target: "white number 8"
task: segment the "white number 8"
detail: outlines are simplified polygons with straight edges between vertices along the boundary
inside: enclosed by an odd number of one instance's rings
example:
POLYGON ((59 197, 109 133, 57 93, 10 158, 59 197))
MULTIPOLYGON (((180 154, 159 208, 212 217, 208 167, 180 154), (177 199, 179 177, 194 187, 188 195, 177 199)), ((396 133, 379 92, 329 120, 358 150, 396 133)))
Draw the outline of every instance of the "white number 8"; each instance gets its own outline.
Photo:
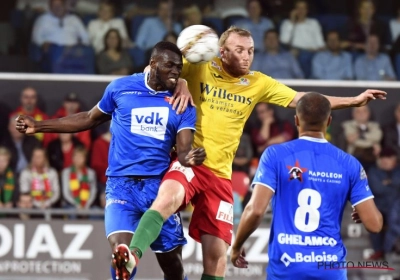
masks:
POLYGON ((310 232, 314 231, 318 228, 320 219, 320 213, 318 209, 321 205, 321 197, 320 193, 312 189, 303 189, 298 196, 298 203, 299 207, 297 209, 295 213, 294 222, 296 228, 304 232, 310 232))

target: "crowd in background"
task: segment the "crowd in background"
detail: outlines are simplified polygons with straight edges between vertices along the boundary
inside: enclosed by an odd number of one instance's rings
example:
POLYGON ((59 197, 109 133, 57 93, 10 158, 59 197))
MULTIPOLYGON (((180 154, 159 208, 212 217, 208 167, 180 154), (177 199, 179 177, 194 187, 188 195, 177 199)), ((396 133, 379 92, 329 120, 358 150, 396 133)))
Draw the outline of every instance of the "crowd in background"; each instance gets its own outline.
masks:
MULTIPOLYGON (((83 45, 91 48, 96 55, 96 73, 103 74, 126 75, 136 70, 141 71, 148 58, 149 51, 154 44, 161 40, 176 42, 177 35, 185 27, 196 24, 209 25, 219 33, 232 24, 248 29, 252 32, 255 44, 255 59, 253 68, 276 78, 302 79, 307 78, 330 80, 396 80, 396 57, 400 50, 400 5, 396 7, 396 1, 381 1, 377 3, 368 0, 354 1, 328 1, 230 0, 228 5, 223 0, 191 1, 114 1, 102 2, 94 0, 18 0, 6 2, 9 8, 0 18, 0 54, 32 57, 31 48, 39 50, 39 63, 42 68, 54 46, 61 46, 66 49, 83 45), (320 15, 333 16, 333 28, 328 28, 320 15), (144 54, 145 61, 138 65, 133 52, 144 54)), ((0 121, 6 124, 0 136, 0 208, 102 208, 106 205, 104 192, 109 144, 111 137, 108 124, 95 131, 72 134, 38 134, 34 137, 28 137, 15 131, 15 119, 18 114, 30 115, 37 120, 66 116, 80 111, 82 107, 76 93, 69 93, 65 98, 63 105, 54 116, 49 116, 37 106, 38 93, 34 87, 21 88, 20 106, 0 121)), ((366 169, 375 201, 385 220, 385 232, 392 232, 384 238, 382 234, 370 235, 375 252, 370 258, 380 258, 393 250, 400 234, 400 169, 398 162, 400 155, 400 104, 393 113, 393 124, 383 126, 373 121, 368 107, 353 108, 351 119, 340 124, 341 132, 334 136, 328 131, 326 137, 357 158, 366 169)), ((248 185, 254 174, 261 154, 269 146, 297 138, 297 132, 292 122, 279 118, 273 106, 263 103, 257 105, 242 137, 233 165, 234 177, 244 181, 245 191, 237 186, 235 209, 239 214, 249 196, 248 185)), ((21 214, 20 219, 30 219, 29 215, 21 214)))
POLYGON ((174 0, 140 1, 111 0, 107 1, 91 0, 15 0, 7 2, 8 8, 0 13, 0 53, 27 56, 36 66, 35 71, 59 73, 90 73, 124 75, 143 69, 149 58, 149 51, 155 43, 161 40, 176 42, 177 37, 182 29, 188 26, 198 24, 208 25, 220 34, 231 24, 251 30, 255 45, 255 58, 254 69, 279 79, 368 80, 397 80, 400 75, 400 4, 392 0, 376 2, 370 0, 336 1, 334 5, 327 0, 289 0, 285 1, 275 0, 238 0, 226 2, 221 0, 193 1, 174 0), (70 60, 76 57, 77 62, 58 65, 63 58, 70 60))

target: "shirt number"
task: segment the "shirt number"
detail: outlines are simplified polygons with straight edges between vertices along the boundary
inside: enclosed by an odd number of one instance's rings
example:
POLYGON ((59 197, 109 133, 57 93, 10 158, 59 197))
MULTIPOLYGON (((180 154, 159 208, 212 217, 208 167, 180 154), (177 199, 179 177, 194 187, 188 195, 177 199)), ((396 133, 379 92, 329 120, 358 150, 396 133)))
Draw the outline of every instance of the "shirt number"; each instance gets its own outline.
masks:
POLYGON ((295 212, 294 223, 297 229, 304 232, 310 232, 314 231, 318 228, 320 220, 320 213, 318 210, 321 205, 321 197, 320 193, 315 190, 311 189, 303 189, 298 196, 298 204, 299 206, 295 212))

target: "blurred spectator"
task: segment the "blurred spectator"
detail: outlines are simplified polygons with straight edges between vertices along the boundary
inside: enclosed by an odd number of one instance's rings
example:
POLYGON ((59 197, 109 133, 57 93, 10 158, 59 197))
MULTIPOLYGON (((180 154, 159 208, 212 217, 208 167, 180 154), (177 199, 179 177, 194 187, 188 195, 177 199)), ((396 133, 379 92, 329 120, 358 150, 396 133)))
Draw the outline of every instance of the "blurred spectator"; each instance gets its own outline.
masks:
POLYGON ((172 6, 171 8, 168 0, 160 0, 158 7, 158 16, 154 17, 146 18, 140 26, 138 31, 137 38, 133 38, 135 41, 137 46, 144 50, 148 50, 152 48, 156 43, 162 40, 166 33, 173 31, 177 34, 179 34, 181 30, 181 25, 173 21, 172 16, 172 6))
POLYGON ((376 162, 376 158, 379 154, 381 149, 380 142, 382 138, 382 132, 378 123, 370 120, 370 108, 367 106, 353 108, 352 111, 353 119, 346 121, 342 124, 347 142, 347 151, 358 159, 368 173, 368 168, 376 162))
POLYGON ((72 135, 74 134, 66 133, 60 133, 58 138, 50 142, 47 148, 48 153, 49 157, 49 162, 50 166, 54 168, 59 172, 68 167, 72 165, 72 156, 74 148, 78 147, 83 145, 77 138, 72 135))
MULTIPOLYGON (((28 193, 21 193, 19 196, 17 204, 17 207, 21 209, 33 209, 33 199, 29 191, 28 193)), ((32 217, 31 216, 30 214, 20 213, 19 216, 20 219, 24 221, 28 220, 32 217)))
POLYGON ((282 143, 286 141, 292 140, 295 136, 294 127, 288 121, 284 120, 280 120, 277 115, 275 108, 271 105, 266 103, 258 103, 255 109, 257 115, 258 121, 257 125, 252 129, 251 138, 252 136, 252 141, 256 149, 258 156, 261 156, 264 150, 271 145, 276 144, 282 143))
POLYGON ((391 81, 396 80, 396 76, 393 69, 390 58, 387 54, 379 52, 380 48, 380 44, 378 36, 374 35, 370 35, 367 40, 366 45, 366 53, 358 57, 355 63, 354 69, 356 78, 358 80, 364 80, 375 81, 382 80, 391 81))
POLYGON ((330 31, 326 36, 326 40, 327 50, 316 53, 312 61, 312 78, 324 80, 350 80, 354 78, 353 69, 352 56, 348 53, 341 50, 340 34, 336 31, 330 31))
POLYGON ((189 26, 202 24, 202 14, 200 9, 197 5, 193 4, 184 8, 183 8, 182 12, 183 20, 182 18, 183 24, 183 28, 185 28, 189 26))
POLYGON ((17 0, 17 3, 16 8, 19 10, 29 10, 34 12, 35 13, 42 13, 47 12, 48 8, 49 2, 48 0, 17 0))
POLYGON ((390 26, 392 42, 394 42, 399 38, 400 32, 400 4, 397 10, 397 18, 393 18, 390 22, 390 26))
POLYGON ((115 8, 111 3, 107 2, 101 2, 98 13, 98 18, 90 21, 88 27, 88 31, 91 43, 97 54, 105 49, 105 36, 107 32, 111 29, 117 30, 122 40, 122 46, 127 47, 129 46, 129 38, 125 24, 122 18, 115 18, 115 8))
MULTIPOLYGON (((62 106, 56 113, 53 118, 60 118, 71 115, 77 113, 81 111, 81 104, 77 94, 73 92, 72 92, 68 94, 67 94, 65 98, 62 106)), ((75 134, 75 137, 83 144, 84 144, 87 149, 90 149, 91 145, 91 136, 90 131, 83 131, 75 134)))
POLYGON ((240 139, 240 142, 233 161, 233 171, 242 171, 248 174, 249 173, 251 161, 253 157, 253 150, 250 136, 248 134, 244 133, 243 133, 240 139))
POLYGON ((302 49, 312 51, 317 51, 324 48, 324 42, 323 38, 322 29, 318 21, 314 19, 308 18, 308 5, 307 1, 303 0, 299 0, 295 2, 294 8, 290 14, 290 18, 283 21, 280 32, 280 39, 282 43, 294 48, 302 49))
POLYGON ((11 168, 18 174, 26 167, 34 149, 41 146, 41 143, 36 138, 31 136, 27 136, 23 134, 18 132, 15 127, 16 125, 16 115, 14 115, 9 118, 8 133, 2 141, 1 145, 7 148, 11 153, 11 168))
POLYGON ((14 203, 16 202, 16 196, 18 188, 17 185, 17 178, 15 174, 10 165, 11 155, 10 151, 9 151, 4 147, 0 147, 0 210, 3 208, 12 208, 14 203))
POLYGON ((68 14, 67 8, 65 0, 50 0, 50 12, 42 15, 35 21, 32 36, 32 40, 36 45, 41 46, 44 51, 47 51, 50 44, 54 44, 64 46, 72 46, 80 43, 82 44, 89 45, 89 37, 85 28, 81 20, 76 15, 68 14))
POLYGON ((226 0, 214 0, 214 8, 218 15, 223 19, 233 16, 238 16, 247 17, 248 15, 246 8, 246 0, 229 0, 229 4, 226 0))
POLYGON ((88 209, 93 203, 96 198, 97 192, 96 180, 96 176, 94 170, 86 166, 87 154, 87 150, 83 147, 76 147, 73 152, 73 162, 70 167, 66 168, 62 171, 62 180, 63 196, 65 200, 68 204, 68 207, 72 207, 80 209, 88 209))
POLYGON ((128 52, 122 49, 122 39, 118 30, 114 29, 110 29, 104 36, 104 41, 105 47, 103 51, 98 55, 97 60, 97 66, 99 74, 114 75, 127 75, 131 73, 133 65, 131 58, 128 52))
POLYGON ((170 32, 168 33, 164 36, 163 41, 167 41, 175 44, 177 43, 177 38, 178 38, 177 34, 173 32, 170 32))
MULTIPOLYGON (((21 106, 19 106, 13 113, 12 111, 12 115, 27 115, 33 118, 38 121, 48 119, 48 116, 42 111, 37 107, 37 103, 38 99, 37 92, 33 87, 26 87, 21 91, 20 102, 21 106)), ((44 135, 43 133, 38 133, 34 135, 38 140, 43 141, 44 135)))
MULTIPOLYGON (((391 226, 387 222, 389 216, 394 202, 400 192, 400 168, 397 164, 397 155, 396 151, 390 148, 384 148, 380 154, 377 163, 377 167, 371 167, 368 173, 368 177, 369 185, 374 196, 374 200, 378 209, 382 213, 384 222, 384 229, 391 226)), ((370 257, 370 259, 379 259, 384 257, 384 245, 385 241, 384 238, 386 230, 384 230, 376 234, 370 234, 370 236, 374 252, 370 257)))
POLYGON ((33 199, 33 204, 35 208, 46 209, 51 207, 60 199, 60 187, 57 173, 55 169, 49 167, 44 148, 35 148, 32 155, 29 167, 23 170, 20 176, 20 193, 26 193, 30 192, 33 199))
POLYGON ((109 130, 104 133, 94 141, 91 156, 90 165, 95 171, 98 182, 104 186, 107 180, 107 176, 105 175, 108 165, 108 155, 111 138, 111 134, 109 130))
POLYGON ((400 160, 400 103, 398 103, 394 111, 394 118, 393 122, 383 128, 383 137, 382 146, 384 147, 388 147, 396 151, 398 155, 398 156, 400 160))
POLYGON ((2 1, 2 7, 0 11, 0 55, 8 54, 9 52, 10 47, 13 46, 14 42, 14 35, 15 37, 13 26, 12 28, 10 17, 11 12, 14 8, 16 3, 16 0, 10 0, 6 1, 2 1))
POLYGON ((270 30, 265 33, 264 46, 265 44, 265 51, 260 53, 255 54, 252 69, 259 71, 272 77, 278 79, 299 79, 304 78, 304 74, 300 67, 298 62, 295 58, 291 53, 280 48, 278 31, 274 30, 270 30))
POLYGON ((346 44, 343 44, 343 48, 348 46, 354 50, 365 50, 366 46, 367 37, 372 34, 376 34, 379 38, 382 43, 385 42, 388 37, 387 32, 388 28, 385 23, 379 20, 374 17, 375 11, 375 6, 373 1, 367 0, 361 0, 358 7, 358 14, 356 18, 351 20, 350 21, 347 28, 347 40, 346 44))
POLYGON ((247 9, 249 16, 235 23, 237 26, 245 29, 250 31, 252 35, 254 41, 254 45, 255 51, 264 51, 264 38, 265 32, 275 27, 274 26, 273 22, 268 18, 261 16, 262 12, 262 8, 261 5, 260 0, 247 0, 247 9))

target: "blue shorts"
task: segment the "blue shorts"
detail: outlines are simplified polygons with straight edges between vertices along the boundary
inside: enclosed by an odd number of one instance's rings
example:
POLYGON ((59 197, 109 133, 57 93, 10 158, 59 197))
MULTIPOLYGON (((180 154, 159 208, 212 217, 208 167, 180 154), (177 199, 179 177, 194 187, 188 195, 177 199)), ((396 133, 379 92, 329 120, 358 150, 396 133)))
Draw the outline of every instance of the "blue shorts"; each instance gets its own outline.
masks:
MULTIPOLYGON (((148 210, 155 199, 157 195, 162 178, 152 178, 141 180, 132 179, 127 177, 109 177, 106 184, 105 230, 107 238, 113 234, 121 232, 128 232, 134 234, 140 220, 144 212, 148 210)), ((185 245, 187 242, 184 236, 180 215, 175 214, 165 221, 160 234, 156 240, 152 243, 151 248, 156 253, 168 252, 179 246, 185 245)))

